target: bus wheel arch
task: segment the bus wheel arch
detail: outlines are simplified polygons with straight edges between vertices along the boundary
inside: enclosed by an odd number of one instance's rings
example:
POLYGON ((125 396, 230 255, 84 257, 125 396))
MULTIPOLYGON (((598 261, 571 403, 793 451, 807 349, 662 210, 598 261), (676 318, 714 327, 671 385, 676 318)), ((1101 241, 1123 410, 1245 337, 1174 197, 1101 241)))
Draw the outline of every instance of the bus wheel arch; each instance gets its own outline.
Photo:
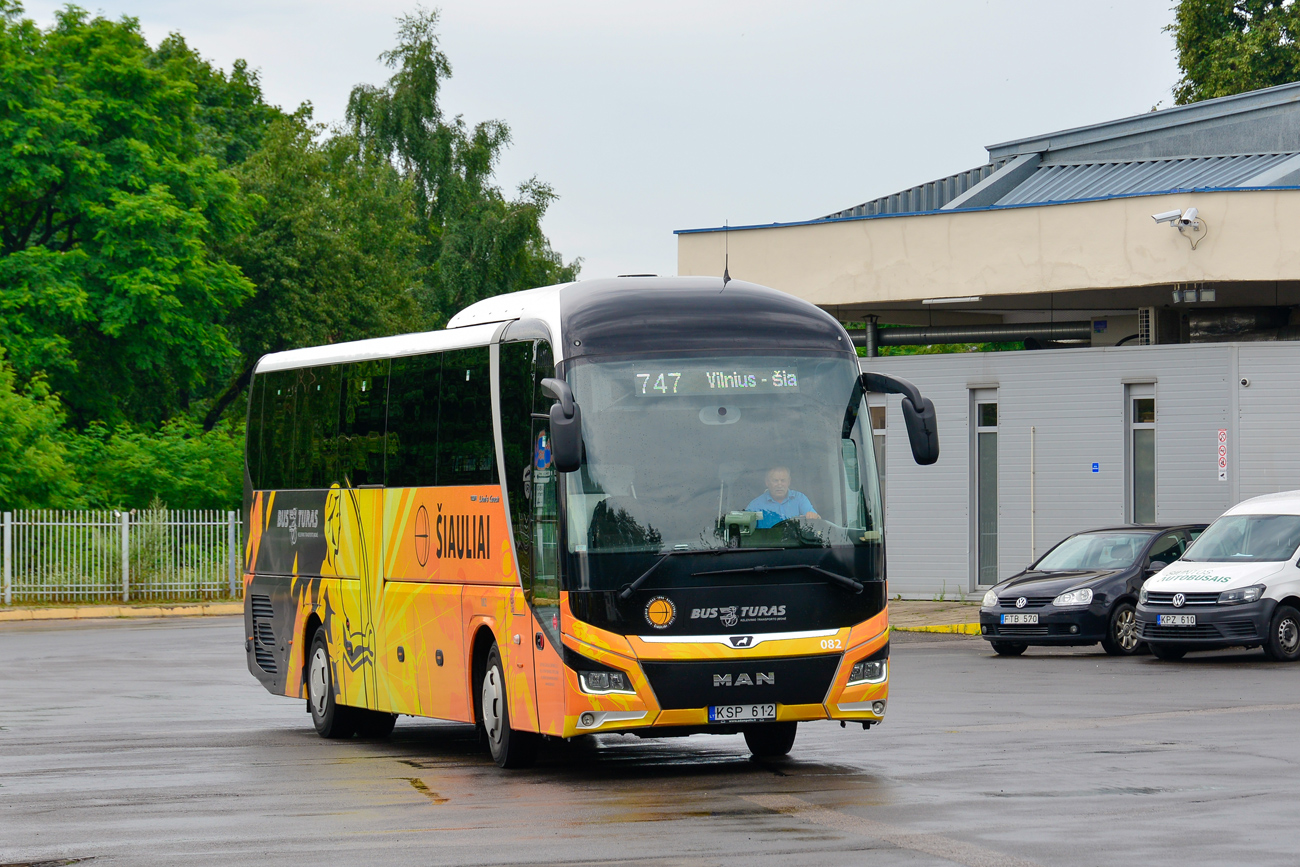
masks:
POLYGON ((472 702, 473 719, 482 734, 483 717, 481 703, 481 689, 483 679, 486 673, 487 659, 492 647, 497 644, 496 638, 491 628, 486 624, 480 624, 475 632, 471 643, 469 692, 472 702))
POLYGON ((299 646, 303 648, 301 675, 301 690, 303 697, 307 698, 309 670, 312 643, 318 630, 323 624, 318 615, 313 611, 306 619, 301 635, 298 636, 299 646))

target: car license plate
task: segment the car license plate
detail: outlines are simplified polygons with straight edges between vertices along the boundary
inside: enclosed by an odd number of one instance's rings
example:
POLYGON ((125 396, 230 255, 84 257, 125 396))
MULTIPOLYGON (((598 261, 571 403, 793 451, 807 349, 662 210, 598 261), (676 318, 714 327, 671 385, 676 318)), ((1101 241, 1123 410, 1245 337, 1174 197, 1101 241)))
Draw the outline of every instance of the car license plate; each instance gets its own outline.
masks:
POLYGON ((1196 626, 1196 617, 1192 614, 1160 614, 1158 617, 1158 625, 1163 626, 1196 626))
POLYGON ((1001 623, 1007 625, 1036 625, 1039 621, 1039 615, 1035 613, 1011 613, 1001 615, 1001 623))
POLYGON ((716 723, 747 722, 751 721, 776 720, 776 704, 752 704, 747 705, 713 706, 709 707, 709 722, 716 723))

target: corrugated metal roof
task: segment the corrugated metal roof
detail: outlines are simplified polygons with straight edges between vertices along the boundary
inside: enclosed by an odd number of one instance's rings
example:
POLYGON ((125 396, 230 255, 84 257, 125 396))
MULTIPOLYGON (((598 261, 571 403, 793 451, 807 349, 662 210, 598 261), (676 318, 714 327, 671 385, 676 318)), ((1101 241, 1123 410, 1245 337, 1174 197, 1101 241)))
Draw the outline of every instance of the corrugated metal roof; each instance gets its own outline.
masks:
POLYGON ((1017 205, 1058 202, 1196 188, 1229 188, 1241 185, 1263 172, 1293 157, 1295 153, 1242 155, 1040 166, 1030 177, 998 201, 996 205, 1017 205))
POLYGON ((842 218, 923 212, 937 210, 983 180, 1008 161, 1004 159, 923 184, 826 215, 823 219, 838 219, 842 218))

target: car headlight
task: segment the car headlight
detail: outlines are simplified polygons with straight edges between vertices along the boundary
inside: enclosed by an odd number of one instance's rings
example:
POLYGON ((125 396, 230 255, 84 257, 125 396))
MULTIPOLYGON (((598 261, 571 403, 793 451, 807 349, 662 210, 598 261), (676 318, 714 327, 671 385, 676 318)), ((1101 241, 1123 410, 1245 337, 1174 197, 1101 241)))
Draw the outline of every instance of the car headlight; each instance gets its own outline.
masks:
POLYGON ((1140 589, 1139 598, 1139 604, 1146 604, 1148 601, 1148 589, 1144 586, 1140 589))
POLYGON ((1246 587, 1225 591, 1218 596, 1218 604, 1238 604, 1254 602, 1259 600, 1266 589, 1265 585, 1255 585, 1246 587))
POLYGON ((998 602, 998 596, 994 590, 991 589, 983 596, 982 607, 989 608, 997 607, 998 602))
POLYGON ((849 676, 848 685, 863 683, 881 683, 887 678, 887 660, 873 660, 871 661, 859 661, 853 667, 849 676))
POLYGON ((1093 596, 1093 591, 1089 588, 1083 588, 1065 592, 1059 595, 1053 600, 1053 605, 1057 607, 1070 607, 1085 606, 1091 603, 1093 596))
POLYGON ((625 693, 635 695, 635 691, 630 685, 629 680, 626 675, 620 672, 604 671, 579 671, 579 677, 583 692, 593 694, 625 693))

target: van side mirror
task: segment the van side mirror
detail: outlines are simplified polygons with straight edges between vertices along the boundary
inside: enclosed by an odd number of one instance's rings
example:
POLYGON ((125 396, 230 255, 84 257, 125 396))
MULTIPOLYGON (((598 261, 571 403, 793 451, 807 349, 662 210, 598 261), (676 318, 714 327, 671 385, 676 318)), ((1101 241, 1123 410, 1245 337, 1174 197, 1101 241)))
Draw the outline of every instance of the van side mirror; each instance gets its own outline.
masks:
POLYGON ((1146 570, 1147 575, 1152 575, 1164 569, 1168 564, 1162 561, 1150 561, 1146 570))
POLYGON ((574 400, 572 391, 568 383, 556 378, 545 378, 540 383, 543 393, 556 401, 551 407, 549 413, 553 464, 558 472, 574 472, 580 467, 583 449, 580 408, 574 400))
POLYGON ((921 465, 935 464, 939 456, 939 445, 937 431, 937 421, 933 403, 922 395, 915 385, 904 379, 874 372, 861 373, 861 380, 864 390, 871 392, 903 395, 901 406, 914 460, 921 465))

